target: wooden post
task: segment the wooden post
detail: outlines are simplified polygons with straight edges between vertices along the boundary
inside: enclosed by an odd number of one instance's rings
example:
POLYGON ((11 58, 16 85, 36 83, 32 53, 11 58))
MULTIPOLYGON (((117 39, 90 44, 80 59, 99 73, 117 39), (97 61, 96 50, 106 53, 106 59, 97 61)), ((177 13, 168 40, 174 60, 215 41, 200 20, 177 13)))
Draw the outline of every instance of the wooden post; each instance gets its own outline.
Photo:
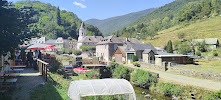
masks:
POLYGON ((45 72, 46 72, 45 75, 46 76, 45 80, 47 83, 47 71, 48 73, 47 68, 48 65, 44 66, 46 67, 45 72))

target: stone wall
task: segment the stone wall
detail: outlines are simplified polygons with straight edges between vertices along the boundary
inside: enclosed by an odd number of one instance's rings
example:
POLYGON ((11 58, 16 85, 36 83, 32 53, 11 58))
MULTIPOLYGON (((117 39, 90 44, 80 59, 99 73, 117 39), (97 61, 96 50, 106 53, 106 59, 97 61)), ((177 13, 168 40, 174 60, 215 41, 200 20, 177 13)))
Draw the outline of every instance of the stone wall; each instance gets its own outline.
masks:
POLYGON ((208 73, 196 71, 189 70, 177 68, 172 67, 168 67, 168 72, 171 72, 180 74, 188 76, 200 78, 205 79, 213 80, 217 81, 221 81, 221 74, 208 73))
POLYGON ((142 67, 146 67, 146 68, 158 70, 165 71, 167 70, 165 63, 164 62, 162 66, 161 66, 153 64, 141 63, 140 62, 141 66, 142 67))

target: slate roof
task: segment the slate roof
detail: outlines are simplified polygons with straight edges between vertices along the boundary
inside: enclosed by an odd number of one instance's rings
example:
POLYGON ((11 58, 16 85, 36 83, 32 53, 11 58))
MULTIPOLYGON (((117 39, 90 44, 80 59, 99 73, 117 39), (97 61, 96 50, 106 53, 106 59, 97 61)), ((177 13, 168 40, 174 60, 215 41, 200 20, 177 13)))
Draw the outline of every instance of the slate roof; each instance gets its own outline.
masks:
POLYGON ((48 40, 44 43, 56 43, 56 40, 48 40))
POLYGON ((128 52, 132 51, 136 51, 141 50, 150 49, 154 51, 156 51, 155 47, 151 44, 129 44, 126 49, 126 51, 130 51, 128 52))
POLYGON ((219 43, 218 38, 206 38, 204 39, 193 39, 192 42, 194 44, 198 43, 196 42, 201 42, 205 41, 206 44, 217 44, 218 41, 219 43))
POLYGON ((145 49, 143 53, 144 54, 148 54, 152 51, 154 50, 149 49, 145 49))
POLYGON ((121 38, 123 37, 120 38, 113 35, 112 36, 108 36, 103 38, 98 44, 106 44, 110 43, 123 44, 127 45, 132 44, 141 44, 142 42, 135 38, 127 38, 125 37, 121 38))
POLYGON ((127 46, 118 46, 118 47, 124 56, 126 55, 126 50, 127 46))
POLYGON ((104 38, 101 36, 87 36, 85 37, 78 42, 81 43, 85 42, 90 43, 90 42, 93 43, 97 43, 102 39, 104 38))
POLYGON ((190 55, 176 54, 171 53, 163 52, 160 51, 160 53, 158 50, 156 54, 158 54, 154 56, 157 57, 187 57, 195 59, 199 57, 197 57, 192 55, 190 55))
POLYGON ((132 44, 141 44, 143 43, 139 40, 135 38, 130 38, 122 37, 124 38, 120 38, 120 39, 123 43, 127 45, 132 44))
POLYGON ((97 43, 99 44, 105 44, 114 43, 119 44, 123 44, 122 40, 121 39, 116 37, 112 35, 113 36, 109 36, 102 38, 104 39, 100 39, 102 40, 97 43))

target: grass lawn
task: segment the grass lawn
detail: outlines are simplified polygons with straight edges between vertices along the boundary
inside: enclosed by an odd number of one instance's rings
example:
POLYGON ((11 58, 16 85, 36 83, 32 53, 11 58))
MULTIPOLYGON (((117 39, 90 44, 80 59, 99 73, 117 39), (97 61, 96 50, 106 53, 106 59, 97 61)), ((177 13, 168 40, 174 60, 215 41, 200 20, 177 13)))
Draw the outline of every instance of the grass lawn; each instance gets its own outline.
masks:
POLYGON ((172 42, 176 41, 180 41, 182 40, 178 38, 177 34, 180 33, 184 33, 185 35, 185 39, 202 38, 218 38, 220 41, 221 37, 221 26, 220 21, 221 23, 221 17, 220 16, 211 18, 205 19, 203 19, 192 24, 186 26, 184 25, 178 25, 162 31, 157 33, 160 35, 156 35, 153 40, 147 39, 143 41, 146 43, 150 43, 154 45, 155 46, 164 47, 162 46, 166 45, 169 40, 172 40, 172 42))
POLYGON ((211 59, 199 59, 199 61, 195 63, 199 64, 197 65, 192 64, 188 65, 178 65, 173 67, 179 68, 191 70, 204 72, 213 73, 221 73, 221 60, 217 59, 218 60, 214 59, 209 60, 211 59))
POLYGON ((84 79, 85 80, 90 79, 88 78, 83 74, 77 74, 80 76, 70 76, 69 79, 65 79, 62 75, 57 74, 49 73, 54 80, 55 81, 57 82, 57 85, 54 85, 49 82, 44 85, 40 85, 34 89, 31 93, 31 95, 30 100, 70 100, 67 94, 68 94, 68 88, 71 82, 75 80, 80 80, 84 79))

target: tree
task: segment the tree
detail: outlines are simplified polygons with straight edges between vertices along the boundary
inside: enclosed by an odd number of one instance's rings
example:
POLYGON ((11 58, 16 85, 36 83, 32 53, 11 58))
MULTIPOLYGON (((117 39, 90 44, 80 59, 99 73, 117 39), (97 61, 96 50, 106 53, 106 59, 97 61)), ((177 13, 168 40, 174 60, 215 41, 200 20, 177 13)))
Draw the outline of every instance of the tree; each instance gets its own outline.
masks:
POLYGON ((207 50, 207 48, 205 40, 202 42, 198 42, 196 45, 198 50, 202 52, 206 52, 207 50))
POLYGON ((170 40, 169 39, 167 46, 167 53, 173 53, 172 41, 170 40))
MULTIPOLYGON (((0 37, 0 55, 4 55, 8 52, 12 52, 10 53, 13 54, 15 48, 17 48, 19 43, 20 44, 26 39, 24 38, 29 38, 30 34, 29 30, 27 28, 27 24, 23 21, 25 20, 20 11, 15 8, 13 8, 15 7, 6 1, 2 1, 2 0, 0 2, 0 37)), ((27 18, 27 21, 29 21, 29 18, 27 18)), ((13 55, 12 56, 11 54, 11 58, 13 58, 13 55)))
POLYGON ((83 53, 79 50, 76 50, 72 53, 74 53, 74 55, 78 56, 82 54, 83 53))
POLYGON ((60 10, 58 6, 57 10, 57 14, 56 17, 57 19, 57 23, 60 27, 61 23, 60 10))
POLYGON ((179 46, 178 51, 179 53, 186 54, 191 52, 192 51, 190 45, 187 43, 183 43, 179 46))
POLYGON ((179 39, 184 39, 185 35, 184 33, 178 33, 177 36, 179 39))

